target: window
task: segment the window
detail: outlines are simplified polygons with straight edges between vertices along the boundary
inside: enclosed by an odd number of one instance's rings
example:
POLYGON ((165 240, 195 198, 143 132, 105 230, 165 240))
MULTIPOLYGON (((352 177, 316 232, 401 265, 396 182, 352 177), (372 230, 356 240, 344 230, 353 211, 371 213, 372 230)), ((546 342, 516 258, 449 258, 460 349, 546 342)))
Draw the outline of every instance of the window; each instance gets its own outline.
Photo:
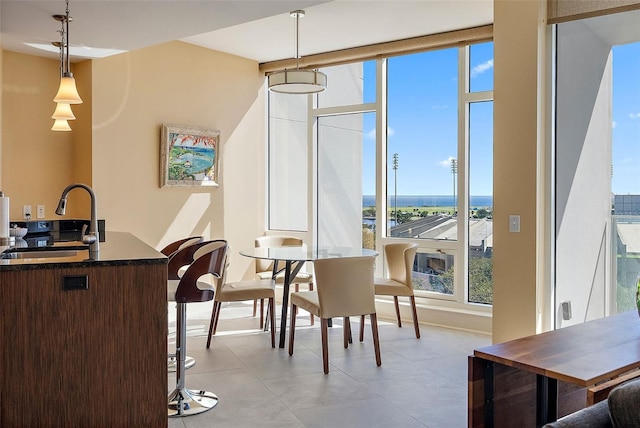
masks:
POLYGON ((555 197, 555 259, 554 264, 555 286, 555 327, 560 328, 635 308, 635 293, 640 266, 640 246, 637 242, 640 231, 640 148, 640 117, 638 110, 640 94, 636 72, 640 66, 640 39, 621 30, 625 28, 637 28, 639 10, 562 23, 556 26, 556 82, 554 108, 556 118, 554 159, 556 165, 554 177, 555 197))
POLYGON ((458 143, 457 121, 458 115, 458 48, 442 50, 390 58, 388 62, 387 90, 388 94, 387 180, 388 220, 387 233, 388 237, 446 240, 457 240, 456 180, 458 143))
POLYGON ((491 303, 493 99, 493 43, 482 44, 444 49, 322 69, 328 76, 328 90, 317 95, 289 96, 282 102, 292 102, 291 107, 277 106, 284 117, 270 116, 270 138, 284 137, 291 140, 278 150, 294 150, 297 166, 283 166, 277 150, 269 151, 269 180, 283 177, 279 182, 290 189, 269 185, 274 195, 311 198, 306 222, 292 214, 285 215, 270 207, 280 199, 269 196, 269 214, 279 213, 280 227, 293 229, 308 225, 309 236, 319 245, 363 246, 381 251, 384 244, 400 240, 416 241, 420 246, 414 262, 413 281, 417 296, 445 301, 449 304, 491 303), (303 134, 301 126, 313 139, 298 146, 298 136, 303 134), (309 109, 301 105, 297 98, 305 98, 309 109), (292 122, 287 129, 281 122, 292 122), (289 177, 298 181, 289 185, 289 177), (296 118, 288 120, 287 113, 296 118))

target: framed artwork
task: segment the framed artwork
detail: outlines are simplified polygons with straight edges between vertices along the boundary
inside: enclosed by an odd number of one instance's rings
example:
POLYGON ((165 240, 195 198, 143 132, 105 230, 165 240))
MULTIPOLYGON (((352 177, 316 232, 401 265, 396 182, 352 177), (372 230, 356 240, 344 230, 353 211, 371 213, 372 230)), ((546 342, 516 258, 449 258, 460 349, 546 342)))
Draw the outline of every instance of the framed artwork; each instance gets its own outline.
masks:
POLYGON ((202 128, 167 124, 163 124, 161 135, 161 187, 170 186, 218 186, 218 176, 220 133, 214 130, 202 128))

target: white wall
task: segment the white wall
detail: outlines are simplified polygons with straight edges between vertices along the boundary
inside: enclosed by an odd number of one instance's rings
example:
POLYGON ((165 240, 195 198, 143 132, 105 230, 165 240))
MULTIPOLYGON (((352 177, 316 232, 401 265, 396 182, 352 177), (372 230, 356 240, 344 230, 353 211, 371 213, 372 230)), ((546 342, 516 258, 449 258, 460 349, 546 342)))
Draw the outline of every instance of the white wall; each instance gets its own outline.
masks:
POLYGON ((612 65, 610 46, 598 38, 584 22, 577 21, 558 25, 556 167, 556 327, 562 327, 605 316, 610 279, 608 265, 610 254, 611 175, 612 65), (571 301, 572 316, 570 320, 562 320, 561 302, 571 301))

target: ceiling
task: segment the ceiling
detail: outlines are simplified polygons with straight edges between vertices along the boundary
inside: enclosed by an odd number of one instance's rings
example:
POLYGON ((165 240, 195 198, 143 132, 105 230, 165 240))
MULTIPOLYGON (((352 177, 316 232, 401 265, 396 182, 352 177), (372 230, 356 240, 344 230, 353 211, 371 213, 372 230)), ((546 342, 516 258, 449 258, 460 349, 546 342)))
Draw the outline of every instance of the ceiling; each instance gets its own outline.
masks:
MULTIPOLYGON (((288 15, 291 10, 304 9, 307 15, 300 19, 299 50, 301 56, 388 41, 489 24, 493 22, 493 0, 337 0, 333 1, 219 0, 178 1, 162 0, 109 1, 95 0, 71 0, 69 6, 73 20, 70 24, 71 59, 94 58, 178 40, 262 62, 293 58, 295 51, 295 20, 288 15)), ((60 57, 56 48, 51 47, 51 42, 60 40, 59 30, 62 25, 51 17, 55 14, 65 14, 65 0, 0 0, 0 22, 2 48, 7 50, 54 58, 60 57), (39 44, 48 48, 51 52, 34 48, 24 43, 39 44)))

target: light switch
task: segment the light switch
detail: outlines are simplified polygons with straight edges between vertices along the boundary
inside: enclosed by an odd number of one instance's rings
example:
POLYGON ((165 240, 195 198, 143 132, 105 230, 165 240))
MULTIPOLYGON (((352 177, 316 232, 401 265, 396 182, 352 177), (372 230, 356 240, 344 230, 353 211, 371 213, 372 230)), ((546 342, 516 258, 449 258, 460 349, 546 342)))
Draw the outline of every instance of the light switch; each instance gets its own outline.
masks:
POLYGON ((510 215, 509 218, 509 232, 513 232, 517 233, 520 232, 520 216, 518 215, 510 215))
POLYGON ((38 219, 42 219, 45 218, 45 206, 43 205, 37 205, 37 217, 38 219))

